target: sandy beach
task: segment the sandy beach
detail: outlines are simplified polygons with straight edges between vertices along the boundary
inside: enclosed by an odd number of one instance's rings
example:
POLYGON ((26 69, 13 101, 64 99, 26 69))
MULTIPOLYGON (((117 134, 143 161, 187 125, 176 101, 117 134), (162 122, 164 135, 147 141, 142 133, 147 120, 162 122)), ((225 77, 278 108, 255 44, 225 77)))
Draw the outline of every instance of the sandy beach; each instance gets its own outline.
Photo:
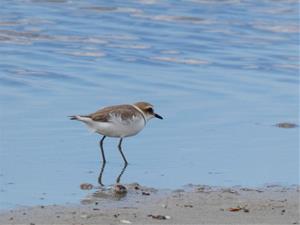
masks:
POLYGON ((173 190, 157 190, 153 188, 142 187, 138 184, 126 184, 127 193, 116 193, 120 188, 113 187, 105 189, 99 188, 94 188, 92 193, 87 195, 78 205, 41 205, 33 207, 15 209, 8 211, 2 211, 0 215, 0 224, 28 224, 32 225, 43 224, 299 224, 299 186, 291 186, 287 187, 274 185, 265 186, 260 188, 231 187, 229 188, 200 185, 187 185, 183 189, 173 190))

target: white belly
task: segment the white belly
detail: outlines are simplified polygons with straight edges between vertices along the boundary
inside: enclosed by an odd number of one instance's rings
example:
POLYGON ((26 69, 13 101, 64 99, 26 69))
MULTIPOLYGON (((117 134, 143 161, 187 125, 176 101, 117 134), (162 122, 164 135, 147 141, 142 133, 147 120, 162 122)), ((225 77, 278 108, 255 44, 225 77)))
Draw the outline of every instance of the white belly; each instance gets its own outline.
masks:
POLYGON ((95 132, 105 136, 112 137, 126 137, 135 135, 141 131, 144 128, 145 124, 144 119, 141 117, 133 117, 132 119, 128 120, 125 121, 118 117, 114 117, 110 122, 100 122, 94 121, 90 119, 80 120, 85 123, 86 123, 87 127, 93 132, 95 132))

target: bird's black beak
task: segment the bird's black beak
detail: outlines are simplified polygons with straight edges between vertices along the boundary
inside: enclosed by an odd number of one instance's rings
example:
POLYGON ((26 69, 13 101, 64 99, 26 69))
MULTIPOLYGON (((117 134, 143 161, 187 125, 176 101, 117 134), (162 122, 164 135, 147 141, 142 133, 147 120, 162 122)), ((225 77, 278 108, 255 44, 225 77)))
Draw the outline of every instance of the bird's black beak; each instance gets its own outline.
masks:
POLYGON ((154 116, 159 119, 163 119, 163 117, 155 113, 154 116))

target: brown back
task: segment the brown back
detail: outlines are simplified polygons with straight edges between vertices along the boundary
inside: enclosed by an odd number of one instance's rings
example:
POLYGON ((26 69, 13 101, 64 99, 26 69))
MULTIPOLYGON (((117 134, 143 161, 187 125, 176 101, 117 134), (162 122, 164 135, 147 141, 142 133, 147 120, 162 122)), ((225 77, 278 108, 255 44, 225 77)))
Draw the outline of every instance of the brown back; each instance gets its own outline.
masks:
POLYGON ((124 120, 132 118, 134 116, 140 116, 141 113, 135 108, 131 105, 118 105, 114 106, 106 107, 97 111, 96 112, 89 115, 86 117, 90 117, 92 120, 100 122, 107 122, 109 121, 112 114, 114 114, 121 117, 124 120))

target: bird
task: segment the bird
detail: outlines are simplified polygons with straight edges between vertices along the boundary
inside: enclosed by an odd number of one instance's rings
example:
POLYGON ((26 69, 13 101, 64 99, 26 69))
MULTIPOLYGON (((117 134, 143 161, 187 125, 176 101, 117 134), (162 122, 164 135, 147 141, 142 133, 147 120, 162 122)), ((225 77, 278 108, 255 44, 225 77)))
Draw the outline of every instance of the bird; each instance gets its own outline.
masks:
POLYGON ((78 115, 70 116, 70 120, 76 120, 85 123, 90 131, 97 133, 103 136, 99 143, 101 151, 103 163, 106 163, 106 160, 103 147, 103 142, 106 137, 111 137, 120 138, 118 146, 119 151, 124 161, 127 166, 128 162, 122 150, 122 142, 124 138, 136 135, 144 128, 149 120, 153 118, 163 119, 163 117, 158 114, 154 112, 154 106, 147 102, 138 102, 133 104, 128 104, 116 105, 105 107, 93 113, 86 115, 78 115))

